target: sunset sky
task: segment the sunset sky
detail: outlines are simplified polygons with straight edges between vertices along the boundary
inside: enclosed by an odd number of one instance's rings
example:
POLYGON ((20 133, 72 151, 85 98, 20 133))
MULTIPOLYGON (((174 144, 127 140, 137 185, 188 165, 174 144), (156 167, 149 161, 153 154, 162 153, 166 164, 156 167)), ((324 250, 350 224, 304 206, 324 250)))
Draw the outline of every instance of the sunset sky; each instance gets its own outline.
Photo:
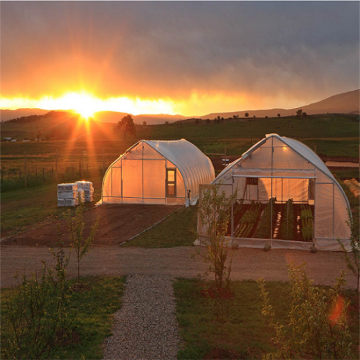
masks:
POLYGON ((181 114, 187 116, 222 111, 252 110, 278 107, 290 108, 321 100, 335 94, 359 88, 359 2, 116 2, 1 2, 1 78, 0 107, 4 109, 31 108, 55 109, 86 108, 90 113, 100 110, 113 110, 135 114, 154 113, 181 114))

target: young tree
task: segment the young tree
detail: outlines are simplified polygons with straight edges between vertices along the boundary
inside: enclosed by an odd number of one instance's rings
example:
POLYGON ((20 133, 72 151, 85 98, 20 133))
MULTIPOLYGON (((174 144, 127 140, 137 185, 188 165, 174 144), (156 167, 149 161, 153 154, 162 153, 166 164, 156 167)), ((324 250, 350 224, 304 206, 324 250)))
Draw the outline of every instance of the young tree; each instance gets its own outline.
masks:
POLYGON ((121 119, 122 120, 118 122, 117 128, 120 129, 124 129, 124 140, 127 132, 134 136, 136 136, 136 128, 133 120, 131 116, 132 115, 127 115, 121 119))
POLYGON ((147 122, 145 121, 143 121, 143 126, 146 126, 147 124, 147 122))
POLYGON ((245 115, 246 118, 249 117, 249 113, 246 112, 245 115))
POLYGON ((91 227, 88 238, 84 238, 83 232, 84 230, 84 226, 83 217, 84 207, 83 203, 79 203, 81 204, 76 208, 74 216, 71 216, 70 209, 67 215, 67 219, 69 231, 70 233, 71 245, 74 249, 76 254, 77 264, 77 281, 79 287, 80 271, 80 262, 83 256, 85 256, 89 251, 95 236, 98 227, 99 219, 98 217, 96 221, 91 227))
POLYGON ((302 114, 302 109, 300 109, 296 111, 297 116, 301 116, 302 114))
POLYGON ((227 198, 225 191, 220 192, 220 184, 215 184, 213 188, 204 190, 198 212, 199 212, 200 220, 203 228, 206 229, 207 238, 203 243, 206 247, 206 253, 199 253, 208 264, 209 266, 206 274, 213 273, 214 275, 215 285, 216 289, 229 288, 230 282, 231 265, 232 259, 227 264, 228 249, 225 242, 225 236, 228 228, 228 224, 231 216, 230 209, 237 196, 237 192, 227 198))
POLYGON ((279 114, 277 114, 278 117, 282 117, 281 116, 280 112, 279 114))
POLYGON ((298 267, 291 264, 288 269, 291 286, 291 290, 289 294, 290 311, 288 315, 286 324, 280 324, 275 320, 276 316, 273 307, 269 303, 268 293, 263 279, 258 280, 263 302, 262 314, 269 318, 270 326, 276 331, 276 336, 272 339, 277 349, 275 353, 267 354, 264 359, 273 359, 314 358, 321 359, 348 359, 351 353, 351 336, 348 327, 346 314, 349 303, 340 294, 341 289, 345 282, 343 271, 333 288, 319 288, 312 285, 312 280, 308 279, 305 269, 305 264, 298 267))

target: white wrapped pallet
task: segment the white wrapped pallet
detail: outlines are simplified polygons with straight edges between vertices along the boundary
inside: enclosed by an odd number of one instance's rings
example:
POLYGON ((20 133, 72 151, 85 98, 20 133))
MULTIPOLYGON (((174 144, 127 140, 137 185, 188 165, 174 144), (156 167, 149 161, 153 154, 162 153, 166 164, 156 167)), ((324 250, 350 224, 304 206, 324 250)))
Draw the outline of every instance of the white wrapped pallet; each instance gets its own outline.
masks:
POLYGON ((83 189, 85 194, 85 201, 88 202, 92 202, 93 200, 93 196, 94 192, 93 183, 89 181, 77 181, 76 184, 77 185, 79 189, 83 189))
POLYGON ((62 183, 57 185, 57 189, 58 193, 63 192, 68 192, 77 191, 78 187, 79 186, 75 183, 62 183))
POLYGON ((60 199, 73 199, 77 197, 78 189, 77 191, 65 192, 58 192, 57 198, 60 199))
POLYGON ((73 207, 78 205, 79 203, 78 204, 78 199, 76 198, 72 199, 59 199, 57 200, 58 204, 58 206, 71 206, 73 207))
POLYGON ((84 192, 81 188, 79 193, 78 187, 76 183, 66 183, 64 184, 58 184, 57 187, 57 198, 58 206, 76 206, 80 203, 79 202, 78 198, 81 201, 85 201, 85 196, 84 192))
POLYGON ((83 203, 85 202, 85 193, 83 189, 78 189, 77 192, 77 197, 80 204, 80 202, 83 203))

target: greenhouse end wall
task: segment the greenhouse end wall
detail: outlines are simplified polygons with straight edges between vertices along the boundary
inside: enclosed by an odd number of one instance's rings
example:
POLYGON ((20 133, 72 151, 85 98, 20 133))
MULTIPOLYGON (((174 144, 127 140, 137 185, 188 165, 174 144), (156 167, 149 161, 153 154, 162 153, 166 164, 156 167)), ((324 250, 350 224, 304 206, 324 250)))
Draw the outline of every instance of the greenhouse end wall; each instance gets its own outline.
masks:
MULTIPOLYGON (((230 222, 226 235, 231 245, 237 244, 243 247, 263 247, 269 243, 273 248, 308 249, 314 244, 318 249, 329 250, 342 250, 337 239, 340 239, 349 250, 350 229, 348 225, 348 201, 340 186, 315 153, 313 158, 306 159, 298 152, 302 147, 296 141, 296 149, 291 148, 292 142, 286 138, 286 143, 277 135, 267 137, 253 147, 240 158, 223 170, 213 183, 229 196, 237 191, 237 200, 229 210, 230 216, 230 222)), ((198 231, 201 239, 206 240, 207 235, 198 218, 198 231)), ((304 152, 310 157, 311 151, 307 146, 304 152)))

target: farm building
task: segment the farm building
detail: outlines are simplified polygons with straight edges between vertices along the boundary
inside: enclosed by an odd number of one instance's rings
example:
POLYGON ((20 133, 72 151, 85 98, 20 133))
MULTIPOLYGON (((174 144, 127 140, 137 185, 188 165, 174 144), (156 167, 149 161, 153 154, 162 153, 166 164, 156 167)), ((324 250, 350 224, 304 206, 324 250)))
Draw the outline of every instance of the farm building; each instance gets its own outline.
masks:
POLYGON ((199 184, 209 184, 214 180, 215 174, 213 166, 209 158, 204 155, 196 146, 186 140, 182 139, 174 141, 153 141, 141 140, 130 148, 109 166, 104 176, 102 190, 102 203, 131 203, 176 205, 177 204, 189 204, 198 198, 199 184))
MULTIPOLYGON (((350 206, 344 191, 324 163, 310 148, 298 141, 274 134, 270 134, 254 145, 239 158, 225 168, 211 184, 219 184, 220 192, 224 190, 228 196, 237 192, 237 199, 231 208, 231 222, 228 227, 227 234, 228 239, 242 247, 262 247, 269 245, 274 248, 310 249, 313 244, 319 249, 326 250, 342 250, 336 239, 340 238, 348 249, 349 244, 350 230, 347 224, 350 206)), ((206 239, 206 230, 199 218, 198 225, 198 230, 201 235, 199 239, 206 239)), ((207 190, 204 186, 202 191, 207 190)))

